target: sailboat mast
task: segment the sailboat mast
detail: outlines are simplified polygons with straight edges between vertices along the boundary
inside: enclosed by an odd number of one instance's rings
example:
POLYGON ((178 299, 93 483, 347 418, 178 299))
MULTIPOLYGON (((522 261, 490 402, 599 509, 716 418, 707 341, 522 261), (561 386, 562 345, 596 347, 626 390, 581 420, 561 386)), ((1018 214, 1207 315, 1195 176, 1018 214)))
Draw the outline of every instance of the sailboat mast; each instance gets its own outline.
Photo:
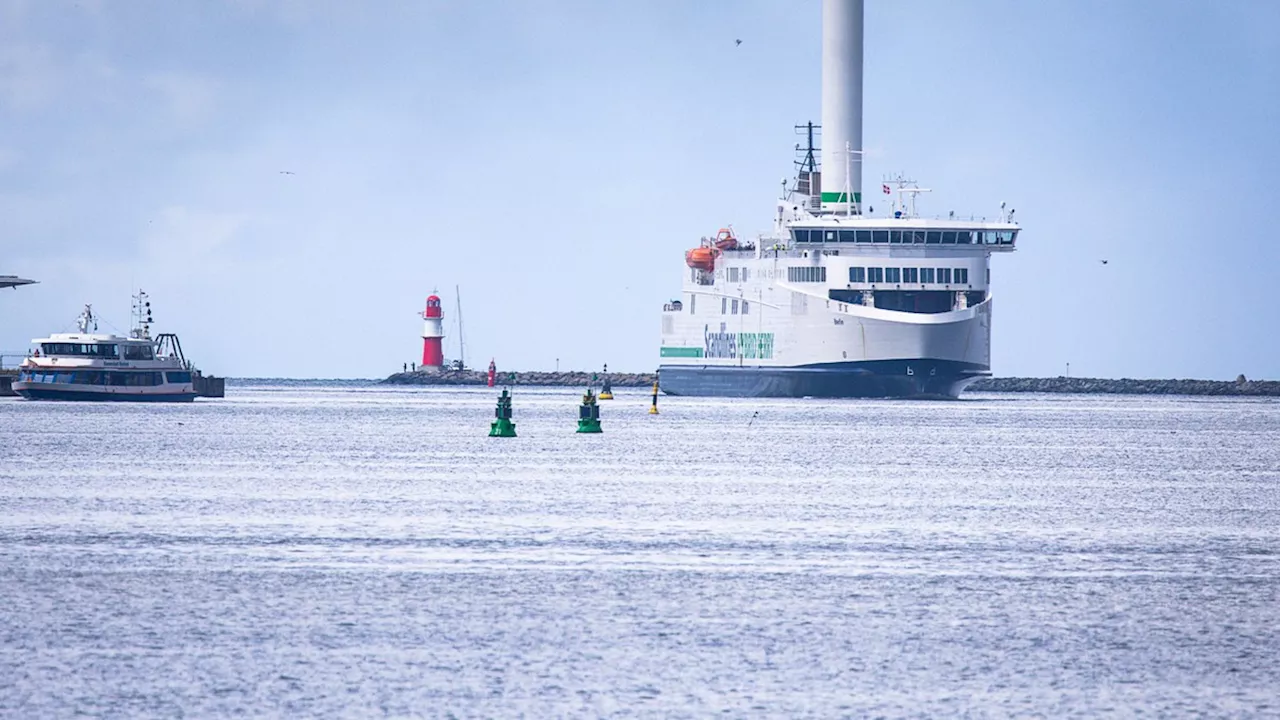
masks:
POLYGON ((460 357, 459 359, 463 369, 466 369, 465 354, 465 348, 463 332, 463 321, 460 294, 460 287, 455 285, 456 302, 457 312, 458 333, 460 357))

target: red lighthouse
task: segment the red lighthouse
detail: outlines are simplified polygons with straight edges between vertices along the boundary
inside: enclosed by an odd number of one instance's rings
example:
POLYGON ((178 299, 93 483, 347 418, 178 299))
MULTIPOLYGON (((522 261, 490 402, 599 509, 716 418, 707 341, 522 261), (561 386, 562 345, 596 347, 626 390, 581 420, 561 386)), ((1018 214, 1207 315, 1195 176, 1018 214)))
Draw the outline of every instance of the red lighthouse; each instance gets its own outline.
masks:
POLYGON ((439 296, 433 294, 427 298, 425 310, 420 314, 424 318, 423 341, 423 353, 421 367, 426 368, 441 369, 444 364, 442 344, 444 335, 443 330, 442 313, 439 296))

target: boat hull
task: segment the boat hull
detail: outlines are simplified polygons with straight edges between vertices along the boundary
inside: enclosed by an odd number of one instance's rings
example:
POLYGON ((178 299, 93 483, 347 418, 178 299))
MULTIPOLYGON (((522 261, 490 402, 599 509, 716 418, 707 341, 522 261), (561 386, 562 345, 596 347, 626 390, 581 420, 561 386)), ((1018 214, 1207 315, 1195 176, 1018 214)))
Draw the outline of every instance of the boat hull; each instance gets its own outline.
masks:
POLYGON ((804 397, 847 398, 957 398, 966 386, 981 377, 989 375, 989 368, 978 364, 932 359, 904 359, 832 363, 792 367, 708 366, 666 365, 659 367, 659 386, 666 394, 678 396, 799 398, 804 397))
POLYGON ((129 393, 86 390, 69 390, 57 388, 32 387, 27 383, 14 383, 13 390, 21 397, 32 400, 115 402, 191 402, 197 397, 197 393, 191 392, 129 393))

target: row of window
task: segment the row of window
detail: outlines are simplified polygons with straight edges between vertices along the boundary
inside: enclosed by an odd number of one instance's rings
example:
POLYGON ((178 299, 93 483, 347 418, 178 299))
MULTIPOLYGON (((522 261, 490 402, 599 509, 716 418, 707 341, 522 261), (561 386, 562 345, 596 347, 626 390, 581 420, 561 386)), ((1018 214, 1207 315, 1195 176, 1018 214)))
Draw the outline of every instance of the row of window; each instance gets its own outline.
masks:
POLYGON ((726 298, 722 297, 721 314, 742 314, 744 315, 749 314, 749 304, 747 300, 742 300, 726 298))
POLYGON ((743 267, 727 267, 727 280, 730 282, 747 282, 749 278, 749 268, 743 267))
POLYGON ((792 228, 795 243, 833 243, 934 244, 960 244, 1011 245, 1015 243, 1017 231, 886 229, 818 229, 792 228))
POLYGON ((925 267, 921 268, 909 267, 905 268, 889 267, 849 267, 849 283, 892 284, 948 284, 968 285, 968 268, 941 268, 925 267))
MULTIPOLYGON (((88 344, 66 343, 41 343, 41 351, 46 356, 72 356, 106 358, 114 359, 119 357, 118 345, 113 343, 98 343, 88 344)), ((145 344, 125 344, 124 349, 124 359, 133 360, 149 360, 154 359, 153 347, 145 344)))
POLYGON ((192 373, 187 371, 153 372, 80 370, 68 371, 25 370, 20 375, 19 380, 27 382, 107 386, 154 386, 163 384, 167 377, 167 382, 183 384, 192 382, 192 373))
POLYGON ((793 266, 788 268, 788 282, 826 282, 826 266, 793 266))

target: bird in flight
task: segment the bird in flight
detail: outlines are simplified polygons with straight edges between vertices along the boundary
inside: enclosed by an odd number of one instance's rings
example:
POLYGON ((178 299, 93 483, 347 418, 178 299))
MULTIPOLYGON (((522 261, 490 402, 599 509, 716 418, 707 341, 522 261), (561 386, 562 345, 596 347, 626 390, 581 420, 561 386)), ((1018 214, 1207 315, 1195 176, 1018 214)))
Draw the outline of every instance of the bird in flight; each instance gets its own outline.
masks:
POLYGON ((739 46, 741 45, 743 41, 740 39, 735 39, 735 46, 739 46))
POLYGON ((287 175, 294 175, 297 174, 291 171, 280 171, 280 174, 287 175))
POLYGON ((1104 259, 1099 261, 1104 265, 1108 264, 1108 260, 1104 259))

